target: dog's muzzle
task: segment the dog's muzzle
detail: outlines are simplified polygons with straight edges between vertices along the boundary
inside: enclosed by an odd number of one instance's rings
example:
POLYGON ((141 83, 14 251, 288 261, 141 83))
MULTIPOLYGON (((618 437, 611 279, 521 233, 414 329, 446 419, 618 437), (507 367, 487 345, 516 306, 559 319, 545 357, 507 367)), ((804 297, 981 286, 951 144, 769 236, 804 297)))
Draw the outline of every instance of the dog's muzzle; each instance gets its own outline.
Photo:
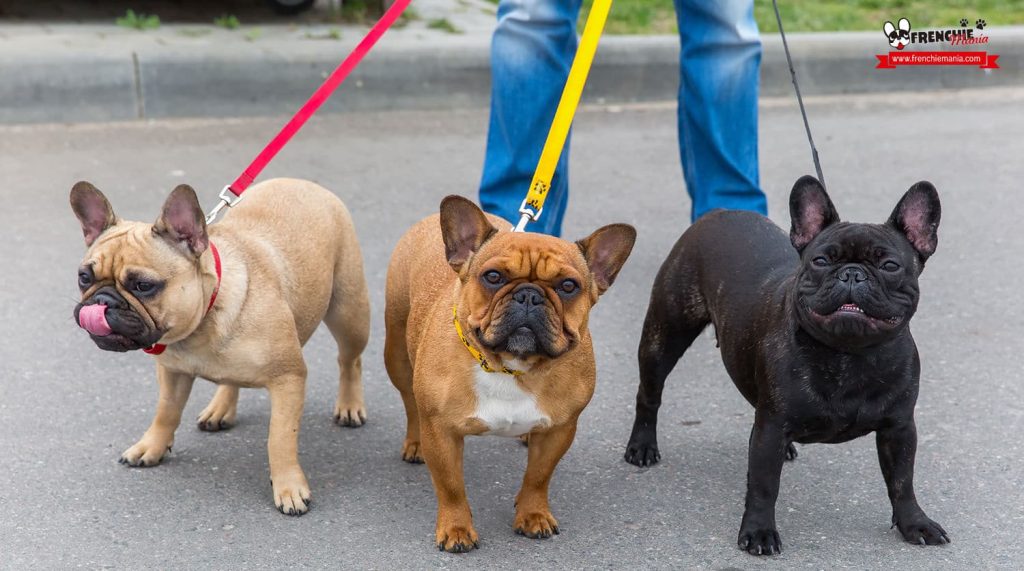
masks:
POLYGON ((101 349, 113 351, 128 351, 150 346, 163 335, 160 331, 151 329, 140 315, 131 309, 128 303, 112 288, 102 288, 82 305, 76 306, 75 317, 78 325, 92 336, 93 340, 101 349))

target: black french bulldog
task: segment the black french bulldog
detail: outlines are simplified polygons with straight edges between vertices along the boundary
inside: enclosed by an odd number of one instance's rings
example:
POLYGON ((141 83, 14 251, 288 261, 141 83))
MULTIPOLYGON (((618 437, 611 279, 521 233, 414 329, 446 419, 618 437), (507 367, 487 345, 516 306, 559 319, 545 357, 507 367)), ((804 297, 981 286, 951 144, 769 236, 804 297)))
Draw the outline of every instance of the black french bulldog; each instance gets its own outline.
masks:
POLYGON ((751 212, 715 211, 704 216, 683 233, 657 275, 638 351, 640 376, 635 421, 625 455, 626 461, 643 467, 660 461, 656 438, 657 415, 666 376, 707 324, 713 323, 725 366, 742 395, 756 408, 749 446, 747 495, 738 539, 739 547, 758 556, 782 551, 774 514, 783 461, 797 456, 793 443, 842 443, 875 431, 879 461, 893 509, 892 523, 908 542, 932 545, 950 542, 947 533, 919 507, 912 484, 917 440, 914 413, 919 384, 920 360, 908 323, 918 307, 918 276, 936 248, 941 206, 934 185, 921 181, 908 190, 884 225, 842 222, 824 188, 810 175, 797 180, 790 198, 792 225, 789 238, 767 218, 751 212))

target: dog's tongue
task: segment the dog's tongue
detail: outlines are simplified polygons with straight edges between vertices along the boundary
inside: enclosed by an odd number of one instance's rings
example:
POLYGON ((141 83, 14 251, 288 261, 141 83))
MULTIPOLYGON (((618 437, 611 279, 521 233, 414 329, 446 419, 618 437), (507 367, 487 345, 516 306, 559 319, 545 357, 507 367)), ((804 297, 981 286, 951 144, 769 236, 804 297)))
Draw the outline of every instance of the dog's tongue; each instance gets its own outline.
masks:
POLYGON ((107 322, 105 315, 107 308, 104 304, 93 304, 81 308, 79 312, 79 322, 81 327, 93 335, 98 336, 106 336, 111 334, 112 330, 107 322))

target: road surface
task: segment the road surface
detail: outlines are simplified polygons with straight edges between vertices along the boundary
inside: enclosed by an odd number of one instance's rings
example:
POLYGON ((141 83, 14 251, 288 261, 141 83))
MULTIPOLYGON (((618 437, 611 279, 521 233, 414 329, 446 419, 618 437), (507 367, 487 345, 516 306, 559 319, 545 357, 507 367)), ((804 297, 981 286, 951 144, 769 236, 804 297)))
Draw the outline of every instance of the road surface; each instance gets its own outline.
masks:
MULTIPOLYGON (((310 376, 299 452, 317 502, 304 518, 288 518, 273 510, 265 446, 269 407, 265 392, 243 391, 237 427, 223 433, 202 433, 189 421, 178 430, 174 452, 157 468, 133 469, 117 464, 118 455, 141 435, 153 415, 157 388, 149 355, 101 353, 71 319, 82 236, 66 200, 76 180, 89 179, 108 195, 122 218, 154 220, 167 193, 181 181, 194 185, 207 206, 279 127, 283 118, 0 127, 2 286, 0 290, 0 566, 8 568, 280 568, 286 566, 384 569, 670 568, 675 569, 1007 569, 1020 567, 1024 418, 1022 262, 1022 91, 991 90, 971 93, 813 100, 809 110, 833 199, 843 219, 882 222, 908 186, 923 178, 937 185, 944 206, 938 251, 922 277, 923 300, 912 325, 923 358, 916 481, 920 504, 952 535, 951 546, 924 548, 905 544, 889 526, 890 512, 871 437, 845 444, 802 446, 799 459, 785 468, 777 514, 785 552, 772 560, 751 557, 734 546, 742 510, 751 410, 728 380, 709 333, 699 339, 668 380, 661 417, 661 464, 644 470, 622 462, 637 382, 635 352, 654 273, 690 218, 677 155, 674 106, 587 109, 575 124, 567 237, 577 238, 608 222, 630 222, 639 228, 638 246, 615 284, 591 315, 600 377, 595 398, 583 415, 576 442, 556 472, 550 496, 563 533, 543 542, 512 533, 513 501, 525 464, 525 452, 514 439, 474 438, 467 443, 466 480, 482 548, 465 556, 439 553, 432 543, 435 501, 426 469, 398 459, 405 424, 401 401, 385 375, 382 359, 384 275, 390 250, 409 224, 433 212, 449 192, 476 196, 487 117, 481 111, 334 115, 315 118, 265 173, 316 179, 342 197, 353 213, 366 261, 373 311, 372 337, 363 364, 370 423, 359 429, 338 428, 330 421, 337 376, 331 339, 321 330, 306 347, 310 376)), ((761 172, 774 220, 788 228, 787 194, 796 177, 813 171, 797 112, 789 99, 762 105, 761 172)), ((213 385, 199 381, 184 416, 193 419, 212 394, 213 385)))

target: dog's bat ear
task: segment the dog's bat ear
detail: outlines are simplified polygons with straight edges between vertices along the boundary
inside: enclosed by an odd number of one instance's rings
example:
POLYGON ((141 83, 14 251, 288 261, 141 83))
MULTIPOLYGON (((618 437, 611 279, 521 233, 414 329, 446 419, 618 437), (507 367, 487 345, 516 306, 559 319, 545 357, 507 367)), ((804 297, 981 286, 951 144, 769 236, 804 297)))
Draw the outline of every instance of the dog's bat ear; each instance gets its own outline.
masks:
POLYGON ((799 253, 822 231, 829 226, 839 221, 839 215, 824 188, 817 179, 809 175, 805 175, 796 181, 790 196, 791 227, 790 236, 793 245, 799 253))
POLYGON ((598 295, 603 294, 613 283, 617 275, 631 253, 636 237, 636 231, 633 226, 626 224, 611 224, 598 229, 589 236, 575 243, 583 254, 594 280, 598 295))
POLYGON ((440 205, 440 223, 447 260, 456 273, 460 273, 463 267, 484 242, 498 231, 491 225, 483 211, 473 202, 463 197, 455 195, 450 195, 443 199, 440 205))
POLYGON ((204 213, 194 190, 189 185, 179 185, 171 193, 165 202, 160 217, 153 226, 153 232, 167 240, 176 247, 185 247, 190 254, 198 258, 209 247, 209 241, 204 213))
POLYGON ((901 31, 905 31, 909 32, 911 28, 910 21, 906 18, 901 18, 898 22, 898 26, 901 31))
POLYGON ((883 32, 888 38, 896 29, 894 25, 891 21, 886 21, 883 26, 883 32))
POLYGON ((886 224, 900 231, 908 240, 918 254, 922 262, 926 261, 935 251, 937 247, 937 230, 941 216, 941 207, 937 191, 931 183, 926 181, 920 181, 912 186, 901 199, 893 211, 886 224))
POLYGON ((86 246, 91 246, 99 236, 108 228, 116 224, 118 220, 107 198, 94 186, 90 182, 80 181, 73 186, 70 193, 70 203, 73 211, 80 222, 86 246))

